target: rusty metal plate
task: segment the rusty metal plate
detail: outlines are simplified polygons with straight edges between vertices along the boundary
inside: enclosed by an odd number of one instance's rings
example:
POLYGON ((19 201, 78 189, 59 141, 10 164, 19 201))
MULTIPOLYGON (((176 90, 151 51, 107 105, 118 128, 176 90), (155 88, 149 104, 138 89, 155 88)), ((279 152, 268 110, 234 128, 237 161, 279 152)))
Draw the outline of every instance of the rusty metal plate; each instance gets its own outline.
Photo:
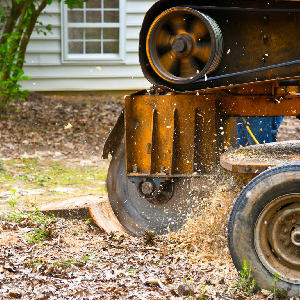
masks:
POLYGON ((206 95, 174 94, 168 94, 166 95, 133 95, 125 98, 125 136, 127 173, 129 176, 148 175, 163 176, 183 174, 192 174, 196 168, 204 171, 210 168, 216 164, 216 154, 217 150, 216 139, 217 134, 215 96, 207 97, 206 95))
MULTIPOLYGON (((221 102, 221 110, 228 115, 235 116, 248 116, 246 117, 255 116, 296 116, 300 115, 300 107, 299 94, 297 95, 287 95, 280 97, 281 96, 265 95, 232 95, 229 97, 222 97, 221 102)), ((256 87, 259 87, 259 85, 255 86, 251 86, 254 91, 256 87)), ((267 85, 261 84, 262 87, 267 85)))
POLYGON ((228 170, 235 172, 241 173, 258 174, 269 168, 280 164, 293 162, 300 161, 300 141, 288 141, 284 142, 279 142, 266 144, 254 145, 229 151, 222 154, 220 158, 220 162, 221 166, 228 170))

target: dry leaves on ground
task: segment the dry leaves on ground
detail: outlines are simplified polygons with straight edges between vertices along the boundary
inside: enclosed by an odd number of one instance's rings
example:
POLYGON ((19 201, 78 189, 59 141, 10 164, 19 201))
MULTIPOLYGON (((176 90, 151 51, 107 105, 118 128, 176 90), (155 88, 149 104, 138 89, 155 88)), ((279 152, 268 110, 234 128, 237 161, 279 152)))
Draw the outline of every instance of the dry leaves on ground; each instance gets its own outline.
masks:
POLYGON ((53 155, 53 153, 74 157, 78 156, 101 155, 104 142, 110 130, 113 126, 119 114, 123 107, 122 97, 117 98, 93 95, 94 96, 83 95, 69 97, 63 96, 44 96, 34 93, 29 95, 27 102, 17 101, 10 106, 17 110, 7 109, 0 119, 0 155, 6 157, 19 156, 25 153, 30 154, 37 152, 43 152, 53 155))
MULTIPOLYGON (((242 186, 237 186, 227 178, 227 184, 211 188, 212 192, 199 203, 199 211, 178 233, 160 237, 154 237, 154 245, 147 245, 143 237, 133 237, 116 234, 108 234, 101 232, 89 222, 75 220, 53 219, 53 239, 36 243, 28 242, 29 236, 33 235, 36 224, 22 224, 0 219, 0 299, 7 299, 138 299, 187 299, 187 294, 192 299, 242 299, 246 296, 233 286, 237 279, 237 273, 228 254, 226 229, 229 211, 238 190, 242 186)), ((121 99, 113 99, 97 96, 64 97, 56 96, 42 96, 34 94, 29 97, 28 102, 15 102, 16 111, 7 110, 0 120, 0 152, 2 157, 16 157, 27 154, 42 153, 64 157, 68 159, 93 155, 101 155, 103 143, 123 106, 121 99)), ((269 296, 258 293, 254 299, 264 299, 269 296)), ((292 137, 298 131, 286 130, 292 137)), ((294 129, 294 125, 289 127, 290 122, 287 118, 287 127, 294 129)))
POLYGON ((115 234, 108 234, 101 232, 91 224, 83 221, 69 221, 61 219, 55 219, 55 234, 53 239, 36 244, 28 242, 26 237, 33 233, 33 228, 4 220, 0 221, 1 234, 0 243, 0 291, 1 299, 9 299, 14 298, 31 299, 180 299, 188 286, 189 292, 200 296, 206 285, 206 295, 213 299, 230 299, 235 291, 231 287, 232 283, 236 278, 236 273, 232 264, 225 261, 207 260, 193 262, 189 257, 189 253, 182 250, 167 237, 154 237, 154 244, 148 246, 143 236, 139 238, 115 234))

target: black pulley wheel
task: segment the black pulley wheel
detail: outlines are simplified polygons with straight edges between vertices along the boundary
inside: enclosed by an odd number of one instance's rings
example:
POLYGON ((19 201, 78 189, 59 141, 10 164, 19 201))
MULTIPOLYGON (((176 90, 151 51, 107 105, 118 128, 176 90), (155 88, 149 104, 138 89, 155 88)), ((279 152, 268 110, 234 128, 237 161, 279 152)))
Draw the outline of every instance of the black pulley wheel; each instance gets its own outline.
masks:
POLYGON ((223 38, 218 24, 210 17, 196 10, 185 7, 174 7, 165 11, 158 16, 151 25, 147 35, 146 44, 146 51, 148 59, 152 68, 157 75, 164 80, 170 83, 177 84, 185 84, 193 82, 201 78, 214 71, 218 66, 222 57, 223 47, 223 38))
POLYGON ((167 198, 163 200, 159 198, 155 201, 142 196, 137 186, 127 178, 125 168, 125 147, 123 143, 113 155, 108 172, 107 183, 107 187, 110 204, 116 216, 123 227, 131 233, 135 235, 143 234, 147 231, 152 231, 158 234, 165 234, 169 231, 175 231, 181 227, 185 221, 191 209, 191 199, 189 195, 189 179, 177 179, 173 184, 173 193, 165 193, 167 198))
POLYGON ((279 276, 279 280, 277 283, 279 289, 286 292, 287 296, 299 296, 300 292, 300 163, 292 163, 278 166, 270 169, 262 173, 253 179, 245 188, 238 197, 231 213, 228 229, 229 248, 232 258, 237 270, 242 270, 244 258, 252 269, 252 274, 261 288, 270 289, 274 288, 274 280, 276 272, 279 276))

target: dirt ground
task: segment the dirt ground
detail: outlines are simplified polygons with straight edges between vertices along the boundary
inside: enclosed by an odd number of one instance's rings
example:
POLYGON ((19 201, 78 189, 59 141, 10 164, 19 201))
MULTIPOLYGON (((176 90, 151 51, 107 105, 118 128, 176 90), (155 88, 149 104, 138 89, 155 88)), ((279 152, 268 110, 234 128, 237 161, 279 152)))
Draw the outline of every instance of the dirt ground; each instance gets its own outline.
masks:
MULTIPOLYGON (((28 216, 18 214, 16 220, 0 220, 0 299, 174 299, 245 299, 246 295, 236 284, 238 280, 238 274, 229 256, 227 245, 227 222, 232 203, 244 183, 236 180, 224 173, 211 176, 219 184, 211 190, 208 197, 204 197, 199 205, 199 212, 177 233, 171 233, 165 236, 152 236, 148 233, 141 237, 104 233, 87 220, 68 220, 59 218, 49 221, 49 240, 34 243, 31 238, 36 232, 37 228, 43 229, 41 223, 28 216)), ((111 97, 96 95, 59 96, 31 94, 27 102, 18 102, 14 104, 16 110, 7 110, 0 119, 0 158, 25 157, 35 156, 53 159, 71 160, 77 157, 81 159, 95 157, 94 163, 99 163, 104 141, 122 109, 123 105, 121 97, 111 97)), ((299 139, 299 121, 294 118, 286 118, 280 129, 279 140, 299 139)), ((267 290, 256 294, 252 299, 274 299, 267 290)))
POLYGON ((50 96, 33 93, 28 96, 27 102, 18 101, 10 107, 17 110, 9 109, 2 115, 0 125, 1 143, 0 150, 1 156, 8 157, 37 154, 42 155, 72 157, 80 157, 97 156, 101 157, 102 148, 105 140, 116 119, 123 107, 123 101, 122 97, 112 97, 86 94, 69 96, 67 95, 52 95, 50 96))

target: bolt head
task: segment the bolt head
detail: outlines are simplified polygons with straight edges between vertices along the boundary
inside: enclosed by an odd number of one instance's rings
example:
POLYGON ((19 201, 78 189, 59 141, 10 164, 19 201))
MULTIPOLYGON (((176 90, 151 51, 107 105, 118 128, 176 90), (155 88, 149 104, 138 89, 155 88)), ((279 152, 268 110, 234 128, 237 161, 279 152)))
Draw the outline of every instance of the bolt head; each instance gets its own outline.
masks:
POLYGON ((165 168, 164 165, 161 165, 160 168, 160 172, 163 173, 165 172, 165 168))
POLYGON ((152 183, 147 181, 143 183, 142 184, 142 188, 141 186, 142 192, 145 195, 151 195, 153 193, 154 189, 154 187, 152 183))
POLYGON ((183 52, 186 48, 186 44, 184 40, 183 39, 179 39, 174 43, 173 48, 176 52, 183 52))

